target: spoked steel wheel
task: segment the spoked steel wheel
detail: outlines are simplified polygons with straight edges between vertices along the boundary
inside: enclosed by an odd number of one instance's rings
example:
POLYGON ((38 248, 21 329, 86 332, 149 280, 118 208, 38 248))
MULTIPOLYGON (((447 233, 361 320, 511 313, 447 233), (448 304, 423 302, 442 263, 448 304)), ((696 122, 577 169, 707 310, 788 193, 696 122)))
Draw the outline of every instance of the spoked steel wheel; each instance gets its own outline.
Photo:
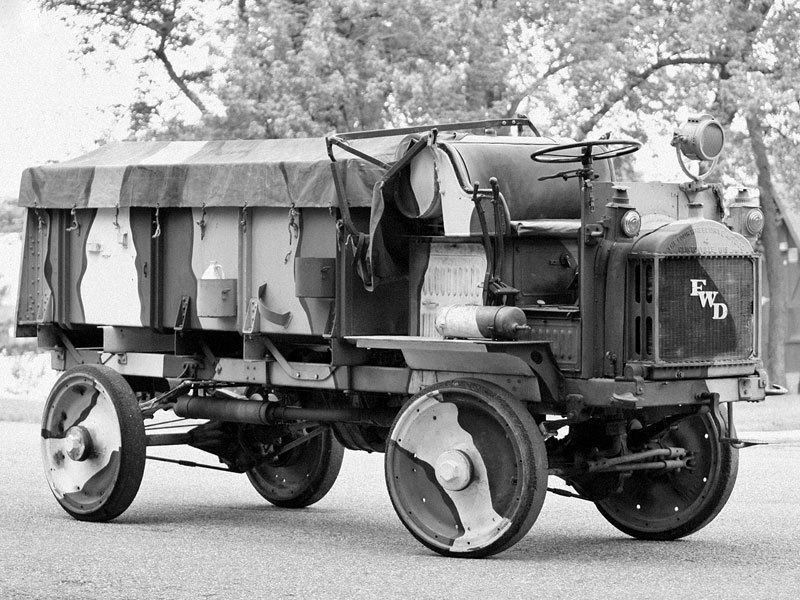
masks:
MULTIPOLYGON (((272 504, 286 508, 302 508, 315 503, 324 497, 332 487, 339 473, 343 458, 344 448, 335 438, 330 428, 326 426, 320 426, 310 434, 308 440, 297 445, 283 452, 280 444, 271 449, 275 456, 248 470, 247 475, 251 483, 258 493, 272 504)), ((287 446, 296 440, 288 438, 281 441, 283 446, 287 446)))
POLYGON ((497 553, 513 545, 527 533, 540 512, 546 492, 547 464, 545 447, 537 425, 521 403, 497 386, 474 380, 454 380, 433 386, 411 398, 398 415, 393 426, 385 458, 385 474, 390 497, 398 515, 405 526, 422 544, 443 555, 480 557, 497 553))
POLYGON ((107 367, 98 365, 82 365, 68 370, 59 378, 48 397, 43 414, 41 448, 47 481, 55 497, 64 510, 77 519, 89 521, 109 521, 124 512, 132 502, 139 488, 144 473, 146 441, 143 423, 137 400, 129 385, 120 374, 107 367))
POLYGON ((625 480, 621 491, 596 502, 597 507, 606 519, 620 530, 636 538, 650 540, 673 540, 689 535, 707 525, 721 510, 729 498, 735 483, 738 467, 738 450, 721 441, 719 427, 708 414, 687 417, 671 427, 658 442, 665 447, 674 446, 686 449, 692 457, 689 468, 664 472, 635 471, 625 480))

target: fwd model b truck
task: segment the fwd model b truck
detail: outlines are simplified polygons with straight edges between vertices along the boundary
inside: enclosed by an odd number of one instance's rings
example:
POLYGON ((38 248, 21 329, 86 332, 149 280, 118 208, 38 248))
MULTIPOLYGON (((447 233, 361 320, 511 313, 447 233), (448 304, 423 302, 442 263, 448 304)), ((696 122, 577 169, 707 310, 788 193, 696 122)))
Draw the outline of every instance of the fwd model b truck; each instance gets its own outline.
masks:
MULTIPOLYGON (((768 384, 759 355, 761 268, 754 245, 764 222, 755 194, 744 188, 729 196, 698 174, 681 184, 619 181, 615 163, 641 146, 634 140, 573 141, 543 136, 525 118, 340 134, 323 139, 115 143, 71 161, 28 169, 23 176, 19 202, 27 209, 16 335, 36 336, 62 374, 46 401, 40 441, 46 477, 57 502, 77 520, 106 521, 124 513, 137 493, 148 455, 167 445, 193 446, 217 457, 225 470, 245 474, 267 502, 297 509, 321 500, 336 480, 345 449, 385 453, 386 485, 398 517, 416 539, 439 554, 485 557, 510 547, 528 532, 540 512, 551 475, 575 490, 551 489, 591 501, 612 525, 637 539, 674 540, 708 524, 724 506, 736 480, 739 441, 733 425, 733 405, 784 391, 768 384), (186 426, 164 423, 165 410, 186 426)), ((677 132, 674 143, 686 158, 714 163, 722 150, 724 133, 717 121, 702 115, 677 132)))

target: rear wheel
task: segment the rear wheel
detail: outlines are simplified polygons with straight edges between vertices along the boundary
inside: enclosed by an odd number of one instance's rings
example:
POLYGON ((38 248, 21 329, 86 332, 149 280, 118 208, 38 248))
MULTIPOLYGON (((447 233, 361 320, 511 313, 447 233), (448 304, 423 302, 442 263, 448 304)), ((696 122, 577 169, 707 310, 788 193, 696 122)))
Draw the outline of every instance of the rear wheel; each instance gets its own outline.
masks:
POLYGON ((690 416, 676 423, 657 440, 663 447, 674 446, 686 449, 692 458, 689 468, 664 472, 634 471, 623 483, 621 490, 596 502, 599 511, 615 527, 633 537, 646 540, 674 540, 694 533, 712 521, 725 505, 735 484, 738 468, 738 450, 721 441, 721 433, 717 424, 708 414, 690 416))
POLYGON ((286 508, 302 508, 315 503, 324 497, 331 489, 339 473, 343 459, 344 447, 336 440, 329 426, 317 426, 317 429, 302 431, 294 436, 286 436, 276 440, 266 452, 268 458, 256 466, 247 471, 248 479, 259 494, 274 505, 286 508))
POLYGON ((395 419, 385 457, 385 474, 390 498, 401 521, 418 541, 442 555, 480 557, 495 554, 513 545, 527 533, 540 512, 545 497, 547 480, 547 459, 543 440, 536 423, 520 402, 498 386, 475 380, 455 380, 430 387, 410 399, 395 419))
POLYGON ((59 378, 48 397, 43 414, 41 448, 46 478, 53 493, 62 508, 76 519, 88 521, 108 521, 118 516, 128 508, 138 491, 143 475, 145 463, 146 439, 141 413, 134 392, 122 376, 108 367, 99 365, 81 365, 68 370, 59 378))

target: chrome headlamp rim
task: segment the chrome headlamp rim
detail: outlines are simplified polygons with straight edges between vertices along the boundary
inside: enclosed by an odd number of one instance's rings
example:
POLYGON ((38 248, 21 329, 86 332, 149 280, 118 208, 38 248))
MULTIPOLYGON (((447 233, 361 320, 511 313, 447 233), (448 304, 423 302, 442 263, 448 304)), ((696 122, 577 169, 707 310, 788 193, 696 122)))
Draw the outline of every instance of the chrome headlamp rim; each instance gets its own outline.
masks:
POLYGON ((690 160, 709 161, 716 161, 723 152, 725 141, 725 134, 721 124, 712 116, 708 114, 702 114, 697 116, 689 117, 675 137, 675 143, 681 154, 690 160))
POLYGON ((745 218, 745 227, 748 233, 754 236, 759 234, 763 231, 764 223, 764 215, 760 208, 752 208, 747 214, 745 218))
POLYGON ((642 223, 641 216, 636 210, 632 209, 625 212, 620 219, 620 228, 625 235, 632 238, 637 236, 640 232, 642 223))

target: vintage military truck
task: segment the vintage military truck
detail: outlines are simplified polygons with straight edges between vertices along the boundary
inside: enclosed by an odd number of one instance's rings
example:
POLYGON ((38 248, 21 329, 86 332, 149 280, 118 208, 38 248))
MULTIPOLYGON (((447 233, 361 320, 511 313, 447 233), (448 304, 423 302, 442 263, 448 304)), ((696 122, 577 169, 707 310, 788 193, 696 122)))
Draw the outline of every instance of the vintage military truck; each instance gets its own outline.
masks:
MULTIPOLYGON (((713 520, 728 499, 736 478, 738 446, 732 419, 735 401, 759 401, 782 390, 768 383, 759 358, 760 265, 753 245, 764 221, 756 199, 745 189, 726 207, 721 189, 694 175, 687 184, 618 182, 613 159, 640 149, 639 141, 610 139, 578 142, 541 136, 525 118, 334 135, 323 139, 114 143, 75 160, 25 170, 19 200, 27 209, 16 335, 37 336, 40 347, 51 349, 53 368, 64 371, 47 399, 40 433, 46 478, 59 504, 77 520, 104 521, 118 517, 135 498, 150 446, 188 445, 216 455, 228 471, 245 474, 265 500, 282 507, 305 507, 324 497, 337 477, 344 449, 385 452, 386 485, 400 520, 422 544, 446 556, 487 556, 506 549, 526 534, 539 514, 552 474, 576 490, 551 489, 592 501, 611 524, 635 538, 667 540, 689 535, 713 520), (160 411, 172 411, 187 427, 172 430, 160 411)), ((674 143, 688 159, 715 161, 723 147, 723 129, 704 115, 677 132, 674 143)))

